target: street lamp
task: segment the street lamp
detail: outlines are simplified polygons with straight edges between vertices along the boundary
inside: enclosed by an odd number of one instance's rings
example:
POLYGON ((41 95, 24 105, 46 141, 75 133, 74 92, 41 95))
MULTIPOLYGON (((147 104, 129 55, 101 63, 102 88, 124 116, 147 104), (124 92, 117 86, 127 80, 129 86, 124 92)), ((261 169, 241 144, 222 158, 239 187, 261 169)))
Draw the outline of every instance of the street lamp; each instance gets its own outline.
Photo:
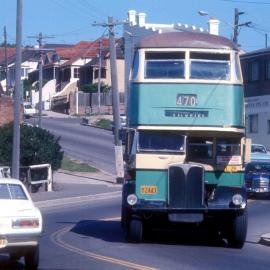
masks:
POLYGON ((219 35, 219 28, 220 20, 217 19, 212 16, 210 16, 208 12, 204 11, 200 11, 197 13, 201 16, 208 16, 209 18, 208 23, 208 27, 209 33, 215 35, 219 35))
MULTIPOLYGON (((249 26, 253 23, 249 21, 244 23, 239 24, 239 16, 244 14, 244 12, 239 11, 236 7, 235 11, 234 22, 234 24, 231 24, 225 21, 221 20, 220 21, 229 26, 233 29, 233 35, 232 39, 235 44, 238 44, 238 39, 239 31, 240 27, 244 26, 251 27, 249 26)), ((202 16, 209 16, 209 22, 208 20, 209 26, 209 31, 211 34, 210 28, 211 30, 211 20, 215 20, 208 12, 204 11, 199 11, 198 14, 202 16)))

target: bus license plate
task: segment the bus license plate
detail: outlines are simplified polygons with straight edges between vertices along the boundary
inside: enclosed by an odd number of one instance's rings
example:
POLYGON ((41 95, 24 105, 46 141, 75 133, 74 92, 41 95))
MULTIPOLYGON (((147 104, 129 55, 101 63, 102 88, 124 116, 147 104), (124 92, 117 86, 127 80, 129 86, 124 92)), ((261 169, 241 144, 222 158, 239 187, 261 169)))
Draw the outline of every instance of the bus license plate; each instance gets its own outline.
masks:
POLYGON ((236 172, 237 171, 237 167, 235 166, 231 166, 229 165, 225 167, 225 172, 236 172))
POLYGON ((157 186, 141 186, 141 194, 157 194, 158 189, 157 186))

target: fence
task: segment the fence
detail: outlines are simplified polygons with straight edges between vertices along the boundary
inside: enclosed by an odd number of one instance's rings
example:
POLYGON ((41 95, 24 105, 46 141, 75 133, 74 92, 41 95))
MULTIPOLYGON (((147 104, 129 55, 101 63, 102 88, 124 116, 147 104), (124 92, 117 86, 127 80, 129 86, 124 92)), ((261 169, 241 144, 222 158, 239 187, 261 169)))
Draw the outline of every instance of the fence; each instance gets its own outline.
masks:
MULTIPOLYGON (((70 94, 69 99, 70 103, 69 112, 71 114, 76 114, 85 115, 93 114, 97 113, 99 103, 98 102, 98 93, 92 93, 76 92, 70 94)), ((112 91, 105 93, 100 93, 100 97, 101 113, 106 113, 111 114, 112 112, 112 91)), ((124 107, 125 100, 124 99, 124 93, 119 93, 119 99, 121 107, 124 107)))
MULTIPOLYGON (((42 184, 45 184, 46 191, 50 192, 51 190, 52 192, 52 186, 53 182, 51 165, 49 164, 41 164, 37 165, 34 165, 22 167, 20 167, 19 176, 19 178, 25 185, 30 191, 32 191, 36 192, 42 184)), ((0 176, 6 178, 10 178, 11 176, 10 171, 10 167, 0 167, 0 176)))

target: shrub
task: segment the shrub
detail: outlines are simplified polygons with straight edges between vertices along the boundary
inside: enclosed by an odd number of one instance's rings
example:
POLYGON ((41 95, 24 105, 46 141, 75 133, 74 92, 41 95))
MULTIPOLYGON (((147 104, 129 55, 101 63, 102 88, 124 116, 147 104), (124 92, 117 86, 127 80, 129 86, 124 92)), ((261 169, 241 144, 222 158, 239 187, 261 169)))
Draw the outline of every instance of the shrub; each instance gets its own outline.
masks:
MULTIPOLYGON (((61 167, 61 162, 63 158, 63 152, 59 143, 60 137, 56 138, 49 131, 36 127, 29 126, 25 125, 20 125, 20 166, 25 166, 48 163, 52 165, 52 170, 56 170, 61 167)), ((11 124, 0 127, 0 164, 6 166, 11 166, 12 162, 12 154, 13 132, 13 125, 11 124)))

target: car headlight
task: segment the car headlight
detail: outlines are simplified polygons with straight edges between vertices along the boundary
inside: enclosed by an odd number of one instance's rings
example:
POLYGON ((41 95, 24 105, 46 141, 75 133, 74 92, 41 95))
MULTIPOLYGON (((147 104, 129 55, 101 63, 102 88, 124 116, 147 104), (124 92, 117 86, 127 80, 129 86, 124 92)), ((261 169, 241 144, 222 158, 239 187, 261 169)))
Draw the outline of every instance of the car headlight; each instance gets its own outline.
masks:
POLYGON ((237 206, 239 206, 243 204, 244 200, 243 196, 240 194, 235 194, 234 196, 233 194, 232 200, 233 204, 237 206))
POLYGON ((137 196, 135 194, 131 194, 127 196, 127 203, 132 206, 136 204, 138 200, 137 196))
POLYGON ((16 219, 12 220, 12 228, 38 228, 40 226, 40 222, 38 218, 19 218, 21 219, 16 219))

